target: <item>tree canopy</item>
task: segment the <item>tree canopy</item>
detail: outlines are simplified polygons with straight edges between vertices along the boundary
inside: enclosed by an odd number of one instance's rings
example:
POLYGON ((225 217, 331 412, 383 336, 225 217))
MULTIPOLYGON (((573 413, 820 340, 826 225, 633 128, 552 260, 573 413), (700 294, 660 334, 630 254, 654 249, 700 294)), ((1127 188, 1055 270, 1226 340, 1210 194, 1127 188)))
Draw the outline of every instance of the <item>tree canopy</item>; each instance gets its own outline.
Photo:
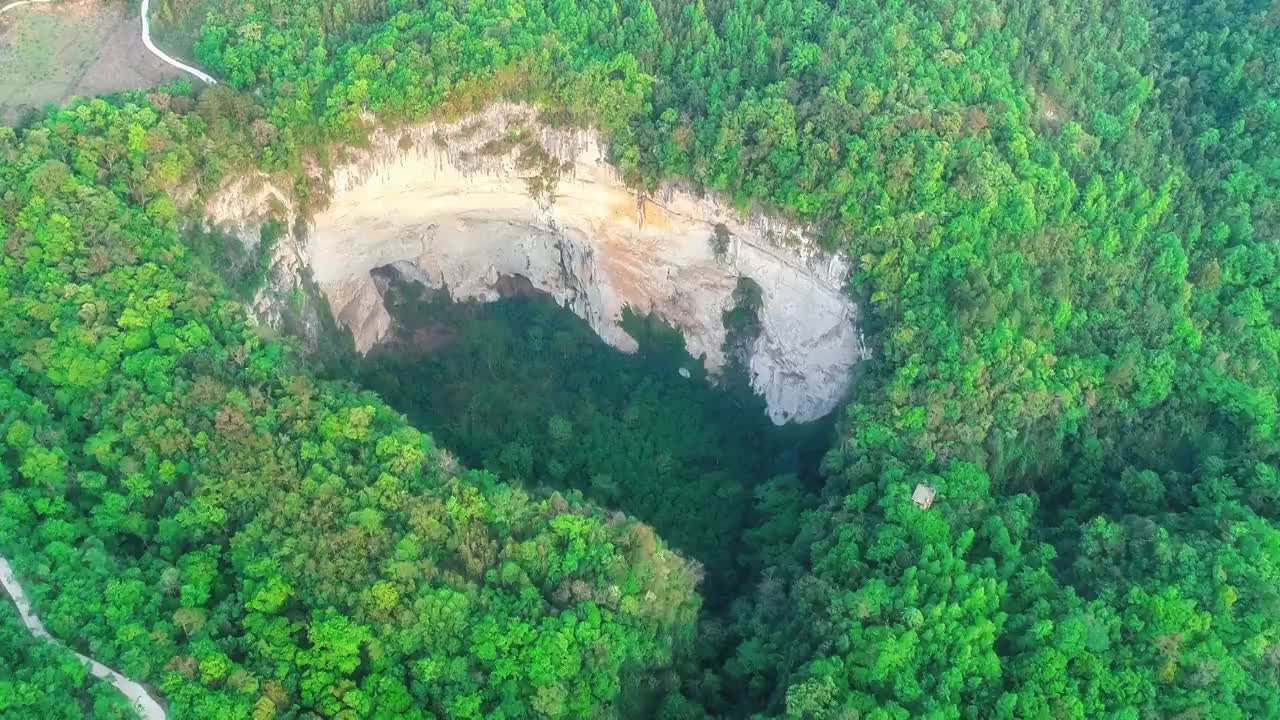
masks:
MULTIPOLYGON (((1274 2, 949 0, 533 0, 173 1, 168 11, 203 15, 193 53, 225 85, 195 93, 189 85, 74 103, 17 132, 0 128, 0 547, 30 581, 51 631, 161 688, 176 717, 596 717, 1259 718, 1280 716, 1280 390, 1280 19, 1274 2), (255 167, 298 179, 371 129, 471 111, 499 98, 530 100, 558 122, 599 126, 628 181, 643 188, 673 178, 806 223, 856 264, 848 290, 864 304, 874 349, 837 420, 818 483, 763 481, 730 534, 746 579, 724 602, 702 612, 694 569, 647 526, 598 507, 642 501, 666 473, 637 473, 632 486, 583 498, 591 477, 566 478, 558 494, 485 470, 467 470, 375 395, 343 380, 321 380, 287 340, 264 338, 181 229, 223 177, 255 167), (928 512, 909 499, 922 482, 938 492, 928 512)), ((561 461, 553 415, 529 438, 530 469, 561 461)), ((687 490, 693 508, 736 480, 687 490)), ((565 472, 592 473, 591 460, 577 457, 565 472)))

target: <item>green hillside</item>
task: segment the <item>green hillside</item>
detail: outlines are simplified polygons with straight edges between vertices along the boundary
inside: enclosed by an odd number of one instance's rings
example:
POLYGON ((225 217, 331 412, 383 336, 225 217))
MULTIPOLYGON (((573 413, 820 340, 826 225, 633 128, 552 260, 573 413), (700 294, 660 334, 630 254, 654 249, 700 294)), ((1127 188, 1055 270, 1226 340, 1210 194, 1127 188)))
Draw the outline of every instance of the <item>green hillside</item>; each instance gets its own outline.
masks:
MULTIPOLYGON (((173 718, 785 717, 790 718, 1280 718, 1280 7, 1270 1, 1087 0, 1083 3, 819 0, 446 0, 166 2, 169 18, 207 9, 194 44, 197 62, 225 83, 81 101, 0 138, 0 551, 15 562, 53 634, 159 690, 173 718), (600 359, 598 407, 549 393, 510 411, 538 428, 521 436, 529 465, 500 461, 504 440, 423 407, 393 411, 376 393, 409 376, 396 362, 349 372, 298 353, 292 339, 264 337, 218 272, 218 258, 186 230, 223 179, 258 167, 289 179, 311 208, 325 201, 304 173, 372 130, 473 111, 497 99, 529 100, 557 122, 601 128, 629 183, 646 188, 670 178, 814 225, 826 246, 856 261, 847 289, 864 307, 872 347, 814 477, 707 478, 711 461, 681 449, 689 434, 664 432, 654 413, 613 414, 629 369, 600 359), (632 417, 648 457, 691 466, 632 472, 622 489, 597 483, 599 457, 567 454, 563 425, 575 407, 593 428, 632 417), (468 470, 417 425, 436 428, 483 470, 468 470), (928 512, 910 501, 920 484, 938 492, 928 512), (734 512, 699 520, 734 490, 734 512), (652 498, 679 509, 659 519, 652 498)), ((681 415, 737 463, 736 433, 702 420, 701 398, 681 415)), ((0 717, 10 688, 28 679, 0 665, 0 717)))

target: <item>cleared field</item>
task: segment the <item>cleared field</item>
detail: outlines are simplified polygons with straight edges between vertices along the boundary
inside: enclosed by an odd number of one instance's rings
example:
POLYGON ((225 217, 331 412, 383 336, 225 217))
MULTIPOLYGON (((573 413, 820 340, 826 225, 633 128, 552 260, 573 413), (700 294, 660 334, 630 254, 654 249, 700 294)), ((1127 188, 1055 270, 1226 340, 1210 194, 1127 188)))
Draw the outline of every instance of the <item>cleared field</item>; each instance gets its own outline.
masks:
POLYGON ((83 0, 79 2, 57 2, 16 8, 0 17, 0 124, 14 125, 29 114, 51 103, 61 103, 75 96, 86 96, 157 85, 177 77, 180 73, 150 54, 140 42, 141 20, 120 0, 83 0))

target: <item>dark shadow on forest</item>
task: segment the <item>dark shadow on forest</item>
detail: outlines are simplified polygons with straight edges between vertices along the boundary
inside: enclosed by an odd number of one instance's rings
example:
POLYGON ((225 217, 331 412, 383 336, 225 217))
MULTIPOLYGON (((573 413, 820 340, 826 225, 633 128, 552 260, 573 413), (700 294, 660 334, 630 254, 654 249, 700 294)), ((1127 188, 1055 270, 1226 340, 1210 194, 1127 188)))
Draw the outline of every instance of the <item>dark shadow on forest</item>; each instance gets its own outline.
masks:
MULTIPOLYGON (((704 596, 712 608, 727 602, 762 564, 756 546, 776 523, 770 513, 802 509, 777 498, 806 496, 820 484, 817 468, 833 428, 830 418, 801 425, 774 426, 766 416, 764 402, 749 389, 742 368, 732 367, 718 384, 709 379, 701 360, 690 357, 681 334, 656 316, 626 311, 623 328, 639 342, 639 352, 626 354, 602 342, 587 323, 518 276, 504 277, 498 285, 503 298, 493 303, 452 302, 446 290, 431 290, 387 268, 375 272, 395 323, 389 338, 357 365, 354 375, 471 466, 482 467, 525 486, 579 493, 599 505, 631 514, 652 525, 669 543, 705 566, 704 596)), ((750 329, 739 313, 734 322, 750 329)))

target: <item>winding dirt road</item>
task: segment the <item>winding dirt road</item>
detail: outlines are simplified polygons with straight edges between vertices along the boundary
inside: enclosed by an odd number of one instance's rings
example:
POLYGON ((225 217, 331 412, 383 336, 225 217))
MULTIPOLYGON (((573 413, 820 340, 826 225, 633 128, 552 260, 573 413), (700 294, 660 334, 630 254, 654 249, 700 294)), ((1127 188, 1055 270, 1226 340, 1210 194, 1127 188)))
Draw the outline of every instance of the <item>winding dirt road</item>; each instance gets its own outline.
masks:
MULTIPOLYGON (((149 8, 150 0, 142 0, 140 12, 142 27, 142 41, 147 50, 162 61, 171 66, 193 76, 210 85, 218 84, 215 78, 198 69, 185 64, 173 58, 158 48, 151 40, 149 20, 149 8)), ((50 3, 55 0, 18 0, 0 7, 0 15, 19 7, 42 3, 50 3)))
MULTIPOLYGON (((216 84, 216 80, 202 71, 182 63, 171 57, 155 46, 151 39, 149 21, 148 17, 150 0, 143 0, 141 4, 142 40, 146 48, 154 55, 166 63, 195 77, 210 85, 216 84)), ((37 0, 47 2, 48 0, 37 0)))
POLYGON ((17 608, 22 621, 33 637, 58 645, 71 652, 87 667, 93 676, 108 681, 128 699, 143 720, 166 720, 166 713, 157 700, 148 693, 139 683, 128 678, 100 663, 65 646, 50 635, 37 615, 31 611, 30 603, 21 585, 14 574, 7 558, 0 556, 0 584, 8 594, 17 608))

